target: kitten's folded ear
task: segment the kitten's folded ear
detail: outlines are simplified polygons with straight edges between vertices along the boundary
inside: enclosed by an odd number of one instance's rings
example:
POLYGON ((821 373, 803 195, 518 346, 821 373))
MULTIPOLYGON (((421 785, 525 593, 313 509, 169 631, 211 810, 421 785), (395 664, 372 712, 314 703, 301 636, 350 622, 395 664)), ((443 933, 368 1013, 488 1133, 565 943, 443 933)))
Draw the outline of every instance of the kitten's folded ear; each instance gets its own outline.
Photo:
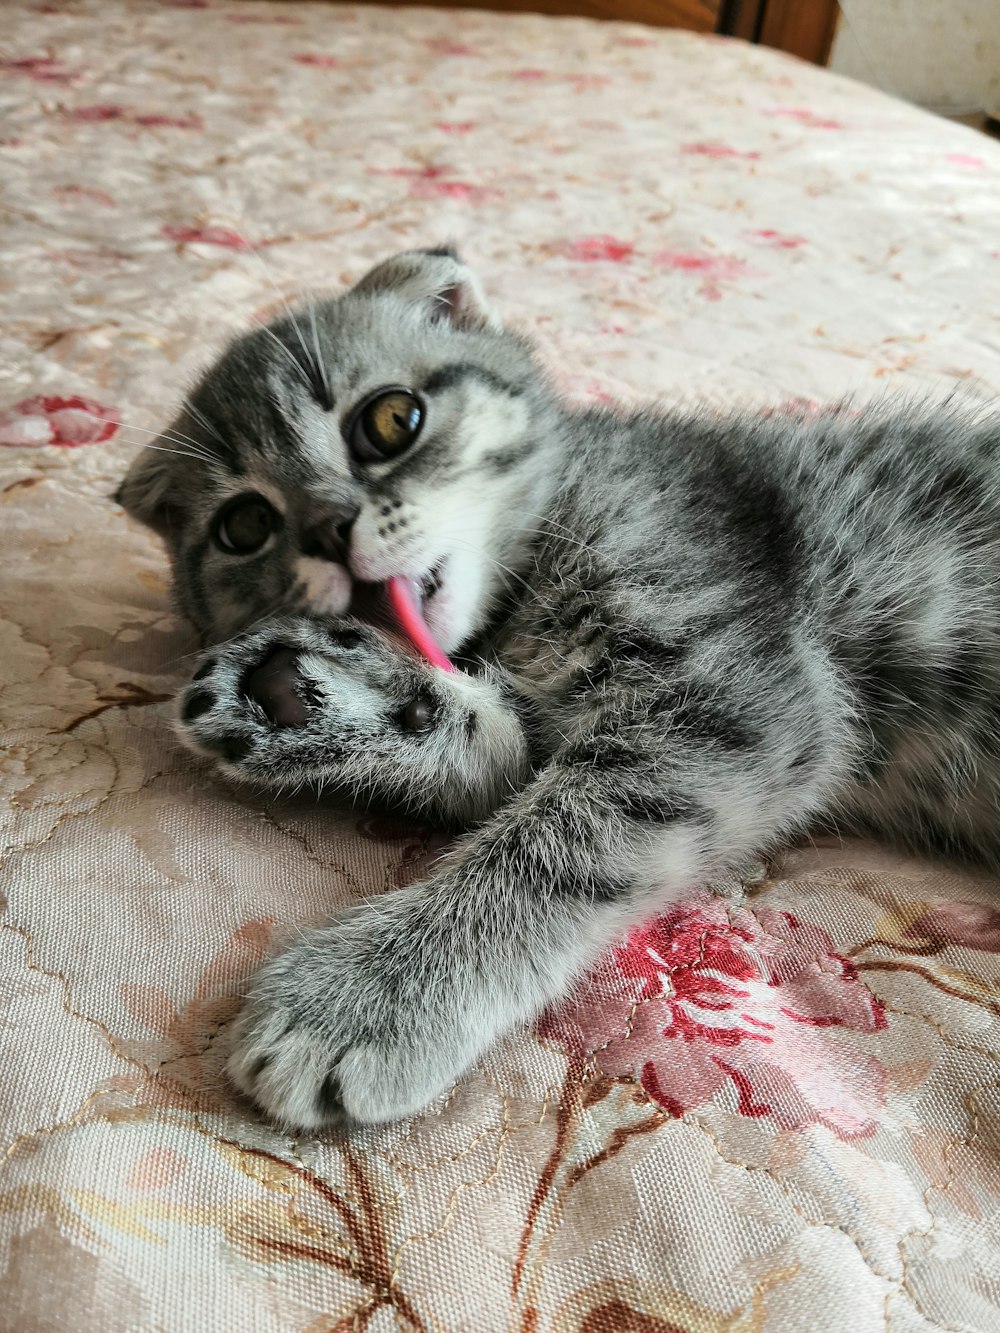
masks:
POLYGON ((359 294, 390 292, 426 307, 429 319, 447 320, 457 328, 501 329, 500 319, 487 303, 477 278, 450 247, 402 252, 373 268, 352 289, 359 294))
POLYGON ((172 464, 172 456, 163 453, 154 448, 146 447, 139 453, 113 497, 131 515, 168 540, 182 529, 186 520, 186 507, 183 501, 181 480, 172 464))

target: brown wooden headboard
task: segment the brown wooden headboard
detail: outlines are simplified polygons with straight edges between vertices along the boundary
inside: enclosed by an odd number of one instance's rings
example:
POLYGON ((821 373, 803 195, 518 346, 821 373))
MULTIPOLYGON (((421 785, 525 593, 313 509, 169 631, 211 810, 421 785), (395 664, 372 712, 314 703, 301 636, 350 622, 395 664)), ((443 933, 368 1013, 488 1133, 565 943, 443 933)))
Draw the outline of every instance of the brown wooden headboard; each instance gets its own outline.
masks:
POLYGON ((702 32, 715 32, 739 37, 783 50, 818 64, 826 64, 833 37, 839 8, 837 0, 409 0, 413 3, 429 3, 442 7, 475 7, 501 11, 522 11, 634 21, 656 26, 679 27, 702 32))

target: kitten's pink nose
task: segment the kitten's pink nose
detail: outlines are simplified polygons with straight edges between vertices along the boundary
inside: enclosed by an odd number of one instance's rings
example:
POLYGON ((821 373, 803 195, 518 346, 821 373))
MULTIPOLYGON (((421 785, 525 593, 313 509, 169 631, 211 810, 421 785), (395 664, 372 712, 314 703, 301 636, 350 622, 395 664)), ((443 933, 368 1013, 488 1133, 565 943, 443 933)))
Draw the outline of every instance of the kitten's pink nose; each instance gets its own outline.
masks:
POLYGON ((262 709, 273 724, 280 727, 298 727, 305 724, 309 716, 308 708, 300 693, 303 683, 298 671, 298 652, 287 646, 279 646, 254 670, 245 678, 242 693, 262 709))

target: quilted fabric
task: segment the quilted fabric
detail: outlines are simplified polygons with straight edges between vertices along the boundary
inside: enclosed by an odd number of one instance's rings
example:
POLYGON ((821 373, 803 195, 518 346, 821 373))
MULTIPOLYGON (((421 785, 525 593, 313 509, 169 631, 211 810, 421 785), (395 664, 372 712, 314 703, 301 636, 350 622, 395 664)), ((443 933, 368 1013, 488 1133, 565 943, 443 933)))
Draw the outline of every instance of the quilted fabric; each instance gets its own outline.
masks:
POLYGON ((711 894, 702 889, 620 946, 572 1000, 496 1050, 426 1116, 349 1137, 285 1137, 236 1101, 220 1075, 224 1032, 249 972, 300 925, 420 875, 437 848, 423 831, 225 787, 171 740, 169 697, 189 670, 196 642, 170 609, 163 552, 108 499, 129 457, 229 332, 280 310, 286 294, 336 288, 394 249, 456 239, 505 313, 535 334, 571 394, 751 404, 766 412, 891 390, 995 396, 1000 388, 1000 145, 772 52, 685 34, 521 16, 211 0, 7 0, 0 72, 0 174, 6 194, 0 414, 3 898, 0 926, 0 1327, 28 1330, 439 1330, 616 1333, 990 1330, 1000 1327, 1000 919, 995 882, 860 844, 803 846, 711 894))

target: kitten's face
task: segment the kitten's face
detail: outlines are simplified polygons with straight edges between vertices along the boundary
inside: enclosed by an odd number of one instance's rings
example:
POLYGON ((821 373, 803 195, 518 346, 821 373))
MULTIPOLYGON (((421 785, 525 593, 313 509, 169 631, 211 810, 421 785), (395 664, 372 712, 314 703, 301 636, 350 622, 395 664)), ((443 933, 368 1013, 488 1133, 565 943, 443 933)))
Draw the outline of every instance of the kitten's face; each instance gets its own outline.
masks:
POLYGON ((197 387, 169 432, 133 464, 119 495, 126 509, 161 532, 169 546, 180 604, 208 637, 219 640, 271 612, 342 613, 365 599, 361 584, 379 584, 396 575, 408 576, 423 589, 425 621, 442 649, 452 653, 483 624, 541 500, 547 453, 555 444, 558 421, 524 342, 502 331, 483 306, 474 277, 447 252, 410 252, 378 267, 343 297, 249 334, 232 345, 197 387))

